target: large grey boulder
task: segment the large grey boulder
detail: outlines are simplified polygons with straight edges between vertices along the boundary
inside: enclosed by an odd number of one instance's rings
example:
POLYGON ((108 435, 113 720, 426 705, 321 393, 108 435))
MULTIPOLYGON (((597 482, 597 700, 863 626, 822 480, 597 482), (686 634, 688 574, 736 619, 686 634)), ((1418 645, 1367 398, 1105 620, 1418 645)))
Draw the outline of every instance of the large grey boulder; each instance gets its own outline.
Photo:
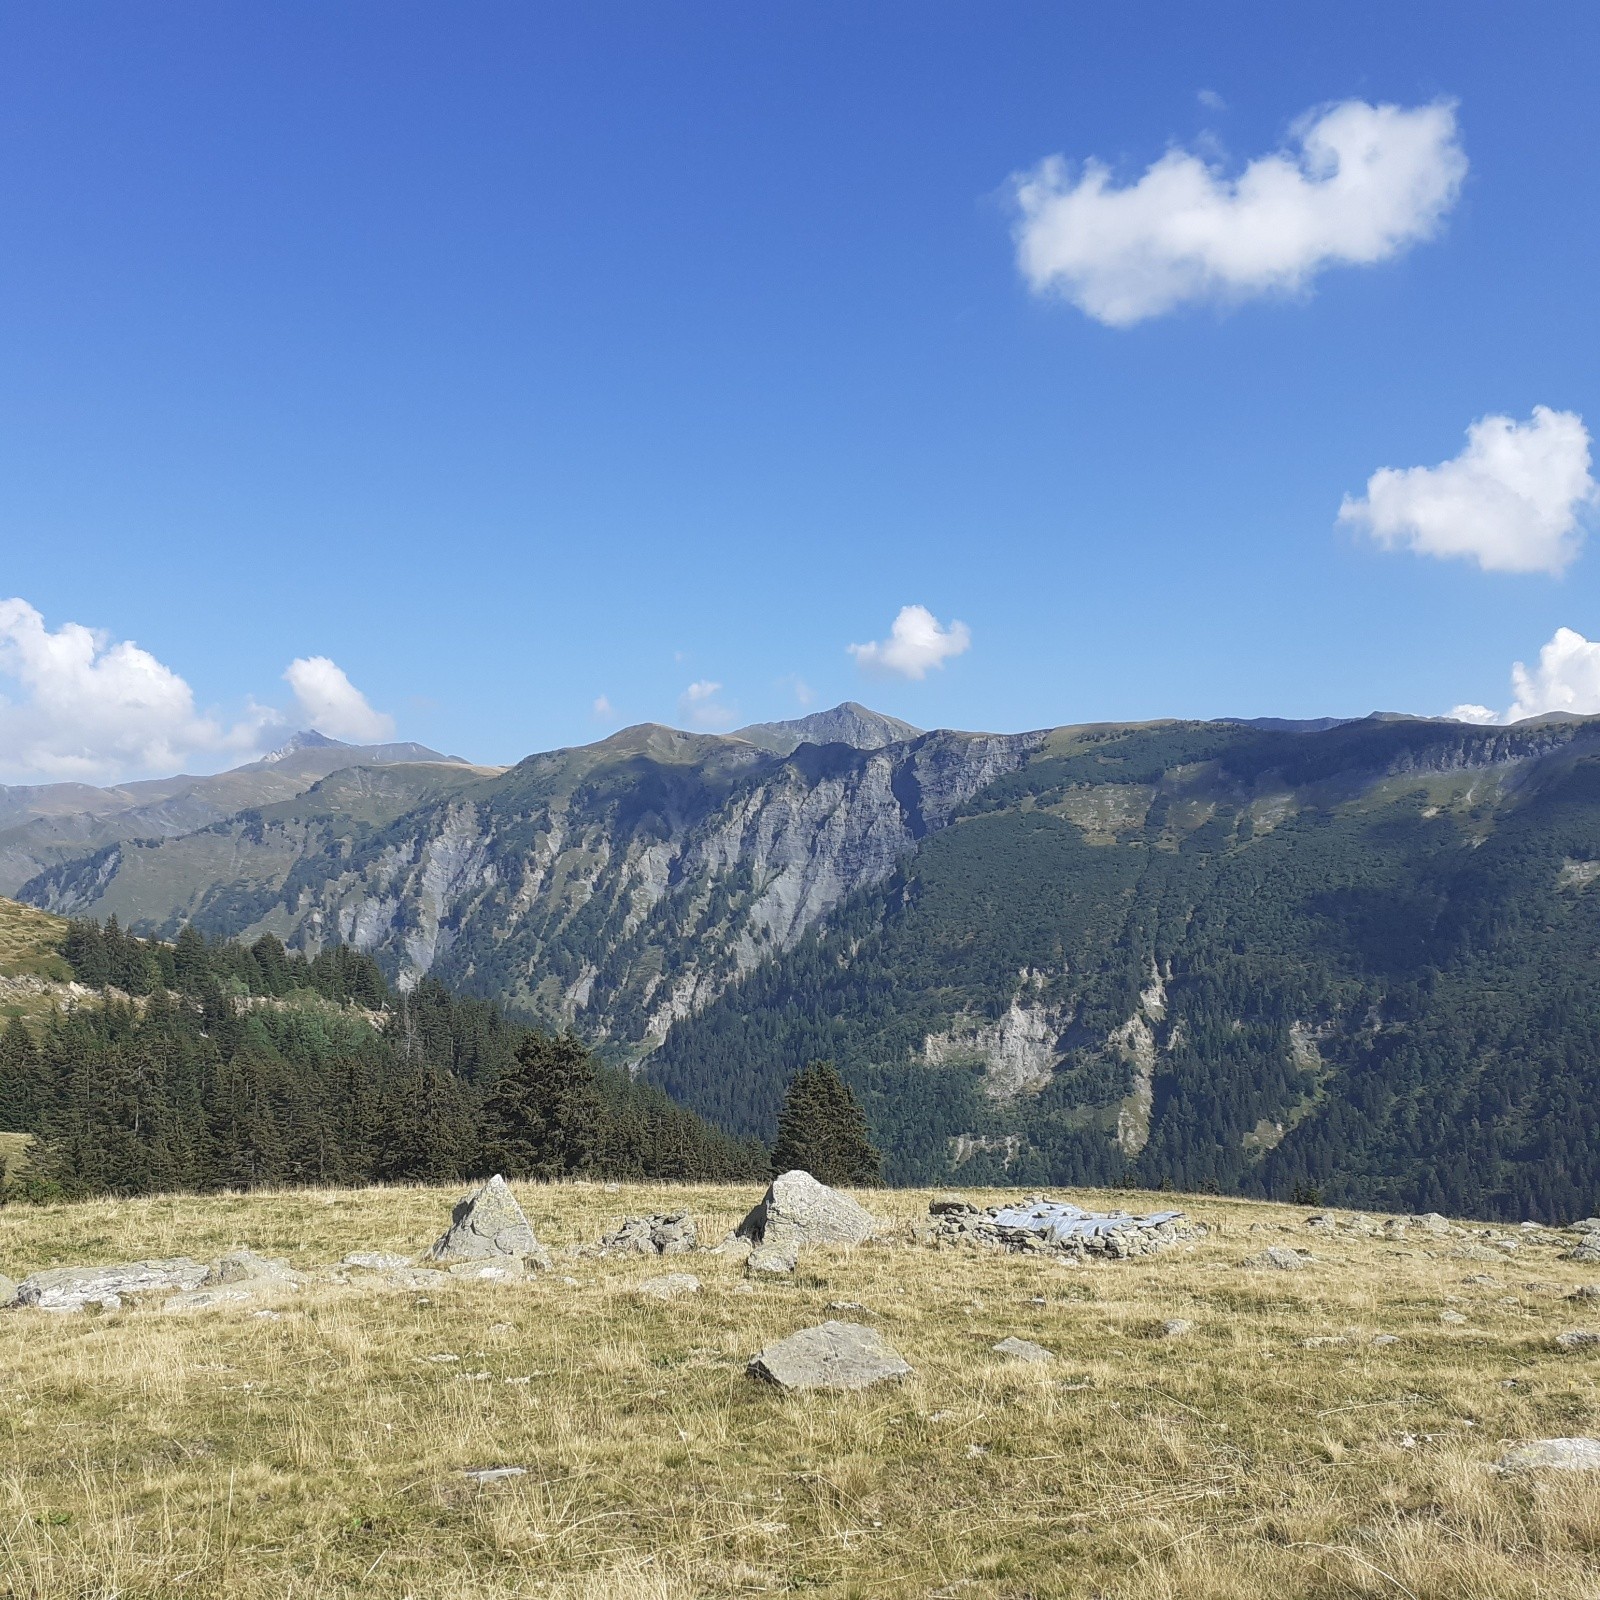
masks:
POLYGON ((1600 1439, 1585 1437, 1568 1437, 1534 1440, 1515 1446, 1496 1463, 1502 1471, 1546 1469, 1565 1470, 1600 1470, 1600 1439))
POLYGON ((781 1250, 816 1244, 859 1244, 877 1233, 880 1225, 876 1218, 852 1198, 827 1187, 803 1170, 793 1170, 775 1178, 764 1196, 741 1223, 735 1233, 760 1245, 781 1250))
POLYGON ((474 1193, 463 1198, 453 1210, 451 1226, 428 1251, 423 1259, 440 1262, 489 1262, 514 1259, 547 1270, 553 1265, 549 1253, 536 1237, 520 1205, 501 1176, 496 1175, 474 1193))
POLYGON ((747 1370, 751 1375, 792 1391, 831 1390, 859 1390, 883 1381, 897 1380, 911 1374, 911 1367, 876 1330, 861 1325, 832 1321, 800 1331, 764 1349, 750 1361, 747 1370))
POLYGON ((125 1297, 158 1291, 193 1290, 205 1281, 208 1268, 185 1257, 141 1261, 100 1267, 72 1267, 49 1269, 33 1274, 17 1286, 16 1304, 48 1311, 80 1311, 90 1304, 106 1310, 119 1310, 125 1297))

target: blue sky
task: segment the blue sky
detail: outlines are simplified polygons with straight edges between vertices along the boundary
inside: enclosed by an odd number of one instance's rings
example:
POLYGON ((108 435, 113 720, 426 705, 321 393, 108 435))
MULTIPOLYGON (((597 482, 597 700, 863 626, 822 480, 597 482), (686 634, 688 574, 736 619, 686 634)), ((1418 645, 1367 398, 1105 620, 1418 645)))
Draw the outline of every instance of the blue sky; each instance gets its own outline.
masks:
POLYGON ((356 737, 384 732, 499 762, 648 719, 709 726, 790 715, 852 697, 926 725, 1012 729, 1092 719, 1543 707, 1600 708, 1600 552, 1581 548, 1596 515, 1577 456, 1599 417, 1600 8, 1585 4, 836 6, 114 3, 8 8, 0 28, 0 552, 0 654, 0 782, 227 763, 313 712, 356 737), (1240 201, 1249 164, 1288 151, 1290 175, 1317 118, 1351 102, 1449 122, 1403 124, 1425 167, 1376 245, 1321 189, 1306 202, 1326 247, 1229 236, 1296 222, 1240 201), (1218 232, 1176 267, 1175 301, 1115 322, 1100 314, 1163 248, 1164 200, 1153 188, 1121 196, 1175 150, 1218 232), (1114 206, 1045 217, 1043 280, 1022 270, 1017 179, 1059 154, 1058 200, 1099 160, 1114 206), (1467 448, 1469 425, 1499 416, 1537 485, 1496 524, 1492 436, 1454 478, 1368 483, 1380 469, 1436 468, 1467 448), (962 636, 895 651, 890 625, 913 604, 962 636))

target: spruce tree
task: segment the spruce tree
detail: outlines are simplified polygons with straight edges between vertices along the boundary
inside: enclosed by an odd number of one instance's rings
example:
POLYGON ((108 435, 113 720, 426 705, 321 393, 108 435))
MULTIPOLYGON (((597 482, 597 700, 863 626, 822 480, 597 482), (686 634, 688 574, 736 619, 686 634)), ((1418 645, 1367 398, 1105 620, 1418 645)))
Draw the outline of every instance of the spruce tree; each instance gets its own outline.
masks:
POLYGON ((512 1063, 497 1079, 484 1102, 483 1168, 513 1177, 553 1179, 586 1171, 592 1166, 601 1143, 602 1108, 592 1058, 577 1037, 532 1034, 518 1048, 512 1063))
POLYGON ((789 1084, 771 1156, 773 1171, 778 1174, 798 1168, 829 1185, 871 1185, 882 1181, 882 1155, 870 1142, 863 1109, 830 1061, 816 1061, 801 1069, 789 1084))

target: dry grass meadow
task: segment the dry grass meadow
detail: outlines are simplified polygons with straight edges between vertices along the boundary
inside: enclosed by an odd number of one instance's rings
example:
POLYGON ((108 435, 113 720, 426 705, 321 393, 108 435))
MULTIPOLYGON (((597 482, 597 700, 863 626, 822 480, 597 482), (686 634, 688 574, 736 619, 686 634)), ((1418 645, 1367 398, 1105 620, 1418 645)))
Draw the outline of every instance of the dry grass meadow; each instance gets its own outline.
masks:
MULTIPOLYGON (((425 1292, 317 1282, 280 1302, 277 1321, 241 1309, 0 1314, 5 1459, 0 1464, 0 1595, 110 1597, 651 1597, 766 1595, 1187 1599, 1600 1597, 1600 1473, 1496 1474, 1490 1466, 1510 1440, 1600 1432, 1600 1353, 1559 1349, 1553 1336, 1586 1320, 1564 1296, 1588 1278, 1551 1236, 1492 1264, 1453 1256, 1463 1240, 1307 1235, 1304 1210, 1198 1197, 1185 1203, 1211 1236, 1160 1258, 1079 1266, 914 1244, 904 1230, 853 1251, 811 1254, 794 1280, 751 1285, 722 1257, 600 1261, 558 1254, 630 1214, 688 1207, 710 1241, 734 1223, 755 1194, 707 1187, 564 1185, 519 1191, 558 1267, 523 1286, 458 1283, 425 1292), (832 1315, 876 1323, 916 1368, 912 1380, 851 1396, 784 1396, 744 1376, 745 1360, 767 1341, 832 1315), (1315 1250, 1319 1264, 1290 1274, 1240 1268, 1242 1257, 1277 1241, 1315 1250), (683 1268, 702 1277, 698 1298, 662 1304, 636 1292, 642 1278, 683 1268), (1008 1363, 989 1348, 1014 1333, 1059 1352, 1048 1367, 1008 1363), (526 1475, 479 1488, 463 1469, 523 1465, 526 1475), (1191 1319, 1188 1336, 1160 1337, 1167 1318, 1191 1319)), ((457 1190, 395 1189, 178 1198, 0 1210, 0 1271, 250 1247, 314 1268, 357 1248, 417 1251, 439 1232, 457 1190)), ((882 1216, 907 1222, 930 1197, 905 1191, 864 1196, 882 1216)), ((1101 1197, 1147 1208, 1150 1195, 1101 1197)))

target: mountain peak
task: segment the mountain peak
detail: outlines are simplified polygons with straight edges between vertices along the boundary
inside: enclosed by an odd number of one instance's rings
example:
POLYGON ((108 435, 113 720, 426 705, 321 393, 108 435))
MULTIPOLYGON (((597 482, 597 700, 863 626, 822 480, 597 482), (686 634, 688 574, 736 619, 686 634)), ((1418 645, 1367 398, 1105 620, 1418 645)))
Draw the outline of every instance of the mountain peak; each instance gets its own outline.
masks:
POLYGON ((802 744, 844 744, 868 751, 920 736, 923 730, 899 719, 872 710, 853 701, 846 701, 833 708, 797 719, 748 725, 735 731, 735 736, 774 754, 787 755, 802 744))
POLYGON ((260 764, 275 764, 299 751, 309 749, 345 749, 353 747, 324 735, 314 729, 306 729, 295 732, 282 745, 260 758, 260 764))

